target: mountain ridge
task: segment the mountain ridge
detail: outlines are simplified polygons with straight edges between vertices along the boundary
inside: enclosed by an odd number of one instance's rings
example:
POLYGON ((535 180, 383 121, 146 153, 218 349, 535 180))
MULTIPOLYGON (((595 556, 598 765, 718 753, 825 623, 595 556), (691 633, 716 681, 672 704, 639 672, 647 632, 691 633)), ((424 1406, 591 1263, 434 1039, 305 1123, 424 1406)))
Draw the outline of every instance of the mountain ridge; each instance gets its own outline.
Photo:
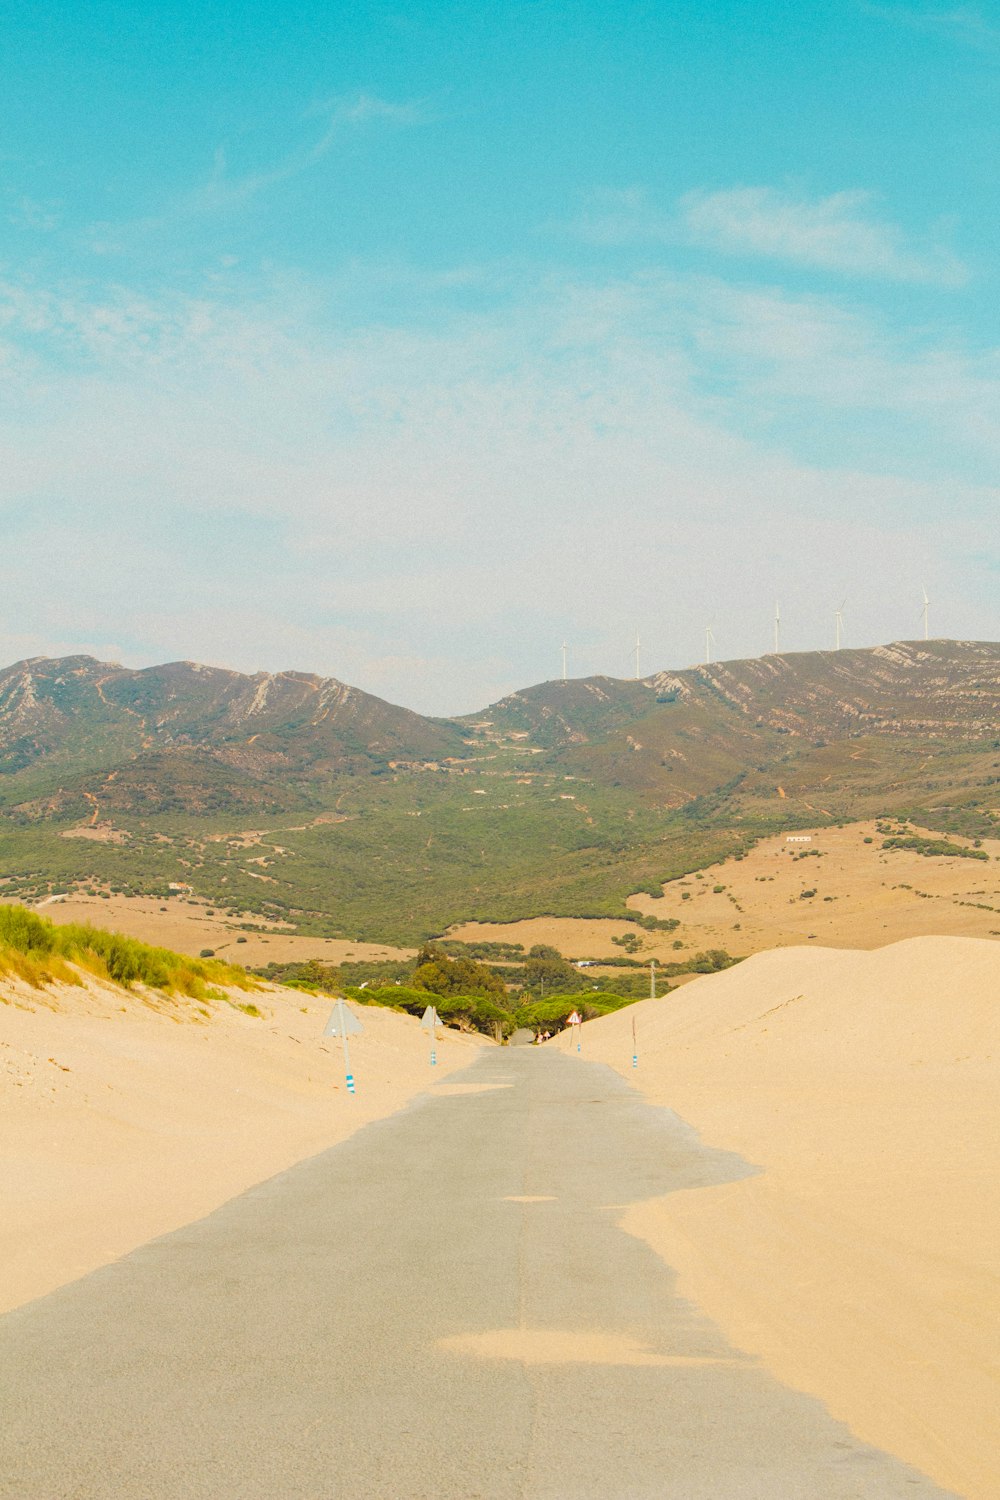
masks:
POLYGON ((543 683, 506 695, 477 714, 438 720, 395 706, 333 678, 294 672, 246 674, 184 662, 134 670, 84 657, 31 658, 0 671, 0 873, 4 894, 45 894, 59 883, 88 881, 151 893, 194 881, 213 903, 271 913, 310 930, 417 939, 466 918, 501 921, 543 912, 559 915, 622 915, 630 892, 658 893, 663 882, 783 829, 887 815, 917 817, 928 828, 982 838, 1000 829, 1000 644, 938 640, 832 652, 792 653, 655 673, 641 680, 600 677, 543 683))

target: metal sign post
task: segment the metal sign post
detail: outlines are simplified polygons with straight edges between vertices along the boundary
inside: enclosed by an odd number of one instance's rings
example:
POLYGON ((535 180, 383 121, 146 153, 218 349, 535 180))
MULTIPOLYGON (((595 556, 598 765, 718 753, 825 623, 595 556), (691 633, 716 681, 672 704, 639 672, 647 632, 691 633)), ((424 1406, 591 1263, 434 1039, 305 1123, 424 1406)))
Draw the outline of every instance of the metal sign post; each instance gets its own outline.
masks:
POLYGON ((343 999, 337 999, 323 1032, 324 1036, 341 1037, 343 1046, 347 1090, 352 1096, 355 1092, 355 1083, 351 1068, 348 1040, 348 1035, 361 1033, 364 1029, 361 1023, 345 1003, 343 999))
POLYGON ((631 1020, 633 1046, 632 1067, 637 1069, 638 1060, 637 1055, 636 1022, 634 1013, 631 1020))
POLYGON ((428 1005, 421 1019, 420 1026, 429 1031, 430 1041, 430 1066, 436 1066, 436 1042, 435 1029, 440 1023, 435 1007, 428 1005))
POLYGON ((576 1028, 576 1049, 578 1053, 581 1051, 580 1036, 580 1032, 579 1028, 582 1023, 582 1018, 575 1009, 568 1018, 568 1024, 576 1028))

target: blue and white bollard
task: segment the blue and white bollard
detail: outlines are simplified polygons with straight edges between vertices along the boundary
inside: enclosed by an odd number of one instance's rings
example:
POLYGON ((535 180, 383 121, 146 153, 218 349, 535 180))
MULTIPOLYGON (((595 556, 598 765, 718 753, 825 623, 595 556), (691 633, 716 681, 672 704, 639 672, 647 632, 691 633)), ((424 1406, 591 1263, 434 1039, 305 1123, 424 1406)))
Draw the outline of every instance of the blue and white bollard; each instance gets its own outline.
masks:
POLYGON ((353 1074, 349 1072, 346 1075, 346 1084, 348 1092, 353 1095, 355 1092, 355 1086, 353 1074))
POLYGON ((435 1067, 436 1063, 436 1050, 432 1047, 430 1054, 430 1065, 435 1067))
POLYGON ((637 1068, 638 1060, 636 1054, 633 1054, 632 1060, 632 1064, 633 1068, 637 1068))

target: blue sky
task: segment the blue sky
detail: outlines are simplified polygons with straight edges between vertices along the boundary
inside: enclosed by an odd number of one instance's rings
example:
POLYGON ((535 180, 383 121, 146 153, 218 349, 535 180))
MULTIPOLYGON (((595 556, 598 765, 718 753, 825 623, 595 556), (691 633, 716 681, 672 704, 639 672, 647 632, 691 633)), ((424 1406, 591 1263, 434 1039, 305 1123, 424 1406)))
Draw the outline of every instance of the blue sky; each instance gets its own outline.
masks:
POLYGON ((572 674, 630 675, 638 630, 644 672, 698 661, 710 623, 719 658, 767 651, 777 598, 787 650, 830 647, 841 601, 848 645, 917 637, 925 584, 934 634, 996 638, 1000 589, 999 8, 818 0, 814 3, 424 4, 97 4, 21 5, 1 22, 6 69, 0 109, 0 494, 5 586, 0 601, 0 659, 82 650, 135 665, 186 657, 240 668, 319 670, 427 712, 461 712, 558 671, 565 638, 572 674))

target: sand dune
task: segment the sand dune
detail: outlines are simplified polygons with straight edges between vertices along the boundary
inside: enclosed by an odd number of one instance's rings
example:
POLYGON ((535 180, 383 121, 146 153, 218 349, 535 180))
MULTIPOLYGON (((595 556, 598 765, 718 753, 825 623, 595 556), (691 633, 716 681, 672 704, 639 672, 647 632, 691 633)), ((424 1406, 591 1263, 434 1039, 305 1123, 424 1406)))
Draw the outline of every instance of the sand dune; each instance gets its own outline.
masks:
POLYGON ((974 1500, 996 1500, 1000 1480, 1000 1134, 1000 948, 988 940, 924 937, 868 952, 790 948, 759 955, 734 969, 698 980, 674 995, 592 1022, 583 1031, 583 1055, 611 1063, 656 1102, 674 1108, 713 1145, 739 1151, 759 1174, 718 1188, 682 1193, 628 1210, 623 1223, 679 1270, 682 1290, 719 1322, 737 1346, 760 1356, 781 1380, 820 1396, 857 1434, 915 1464, 944 1485, 974 1500), (638 1039, 639 1068, 631 1069, 633 1018, 638 1039))
POLYGON ((439 1035, 436 1068, 429 1067, 427 1038, 414 1018, 373 1007, 357 1008, 365 1032, 351 1041, 357 1095, 346 1093, 341 1043, 321 1036, 331 1003, 284 989, 233 995, 235 1004, 255 1003, 261 1018, 219 1001, 206 1006, 97 984, 37 991, 0 978, 0 1173, 5 1187, 0 1232, 0 1312, 42 1295, 157 1236, 202 1216, 248 1187, 348 1136, 357 1127, 393 1112, 436 1081, 471 1062, 483 1040, 451 1031, 439 1035))

